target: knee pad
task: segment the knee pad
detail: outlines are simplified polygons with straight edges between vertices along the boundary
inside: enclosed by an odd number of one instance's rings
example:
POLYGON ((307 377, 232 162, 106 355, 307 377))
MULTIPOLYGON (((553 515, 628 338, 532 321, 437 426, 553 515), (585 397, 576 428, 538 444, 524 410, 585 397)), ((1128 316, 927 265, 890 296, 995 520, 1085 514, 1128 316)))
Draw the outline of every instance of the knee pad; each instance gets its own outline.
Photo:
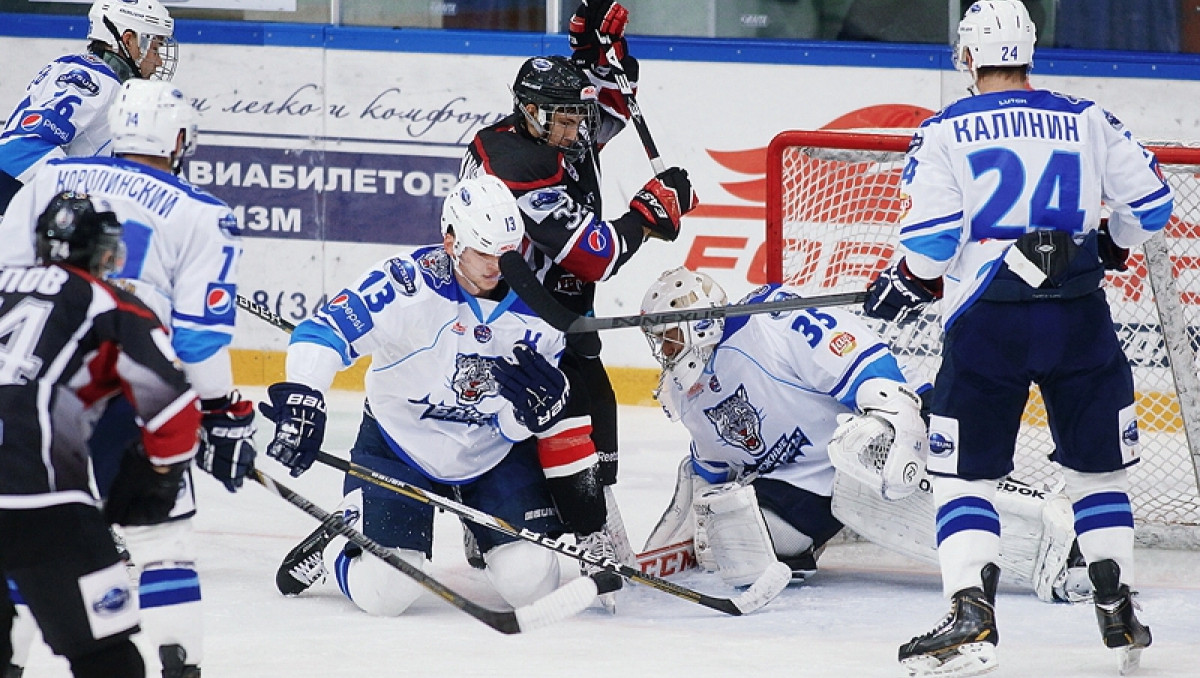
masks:
POLYGON ((555 590, 559 586, 560 574, 557 555, 552 551, 524 541, 516 541, 494 547, 484 555, 486 576, 493 587, 507 602, 515 608, 531 603, 555 590))
MULTIPOLYGON (((369 614, 379 616, 398 616, 411 606, 424 590, 421 585, 386 562, 369 554, 361 553, 352 557, 343 552, 337 556, 334 569, 336 579, 343 593, 361 609, 369 614)), ((405 561, 424 571, 426 561, 422 552, 406 549, 391 549, 405 561)))
POLYGON ((695 545, 698 562, 707 569, 715 569, 726 583, 732 586, 750 585, 777 560, 772 542, 761 512, 753 486, 733 482, 713 486, 702 491, 692 500, 696 519, 695 545))

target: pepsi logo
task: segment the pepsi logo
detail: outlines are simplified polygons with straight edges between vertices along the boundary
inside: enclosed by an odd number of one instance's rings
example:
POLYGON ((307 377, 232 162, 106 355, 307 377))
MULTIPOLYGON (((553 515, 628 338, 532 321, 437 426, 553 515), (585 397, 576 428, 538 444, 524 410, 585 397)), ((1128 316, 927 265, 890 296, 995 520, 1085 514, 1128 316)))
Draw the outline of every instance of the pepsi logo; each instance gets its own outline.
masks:
POLYGON ((41 123, 43 116, 39 113, 30 113, 20 120, 20 126, 24 129, 32 129, 36 127, 41 123))
POLYGON ((328 305, 331 306, 343 306, 347 304, 349 300, 349 295, 345 293, 342 293, 329 300, 328 305))
POLYGON ((601 252, 605 250, 607 246, 607 240, 602 232, 597 228, 593 228, 589 233, 587 237, 588 246, 594 251, 601 252))
POLYGON ((222 315, 233 311, 235 301, 234 297, 227 289, 221 288, 214 288, 209 291, 206 301, 207 308, 214 314, 222 315))

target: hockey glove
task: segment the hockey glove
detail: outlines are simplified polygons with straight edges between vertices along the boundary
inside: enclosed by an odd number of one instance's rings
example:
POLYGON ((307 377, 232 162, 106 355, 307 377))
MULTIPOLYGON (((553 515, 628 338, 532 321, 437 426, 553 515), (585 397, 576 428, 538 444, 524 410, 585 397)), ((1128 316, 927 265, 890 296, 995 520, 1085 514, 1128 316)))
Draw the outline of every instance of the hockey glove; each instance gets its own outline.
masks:
POLYGON ((1128 263, 1129 249, 1118 246, 1112 238, 1109 228, 1109 220, 1105 218, 1100 221, 1097 236, 1097 245, 1100 258, 1105 270, 1124 272, 1128 270, 1128 263))
POLYGON ((868 288, 863 308, 867 316, 896 322, 902 324, 916 319, 918 313, 914 313, 942 296, 942 282, 940 278, 931 281, 918 278, 910 272, 904 259, 900 259, 897 263, 883 270, 868 288))
POLYGON ((276 459, 291 469, 291 477, 298 477, 312 466, 322 445, 326 421, 326 406, 321 393, 307 386, 292 382, 281 382, 268 387, 271 404, 259 402, 259 412, 276 423, 275 435, 266 452, 268 456, 276 459))
POLYGON ((566 376, 539 353, 524 343, 517 343, 513 350, 515 361, 498 357, 492 364, 492 374, 498 384, 501 396, 512 404, 514 416, 526 428, 535 434, 548 430, 563 413, 570 391, 566 376))
POLYGON ((201 425, 201 447, 197 459, 197 465, 221 481, 231 493, 242 487, 243 479, 253 467, 256 451, 252 440, 257 428, 253 425, 254 409, 250 401, 241 399, 236 392, 226 397, 201 401, 202 416, 201 425))
POLYGON ((140 443, 129 448, 122 458, 120 468, 114 479, 104 506, 104 516, 108 522, 126 526, 135 525, 155 525, 165 521, 173 508, 182 486, 182 477, 189 463, 185 462, 165 467, 155 467, 146 456, 144 449, 140 443))
POLYGON ((675 166, 660 173, 640 190, 631 201, 630 208, 640 214, 646 223, 649 236, 672 242, 678 237, 681 217, 689 212, 699 204, 685 170, 675 166))
POLYGON ((572 60, 582 67, 593 68, 597 66, 606 67, 610 65, 607 53, 610 43, 618 60, 623 61, 628 51, 624 33, 628 18, 628 10, 619 3, 612 0, 583 0, 569 22, 569 43, 573 51, 572 60))

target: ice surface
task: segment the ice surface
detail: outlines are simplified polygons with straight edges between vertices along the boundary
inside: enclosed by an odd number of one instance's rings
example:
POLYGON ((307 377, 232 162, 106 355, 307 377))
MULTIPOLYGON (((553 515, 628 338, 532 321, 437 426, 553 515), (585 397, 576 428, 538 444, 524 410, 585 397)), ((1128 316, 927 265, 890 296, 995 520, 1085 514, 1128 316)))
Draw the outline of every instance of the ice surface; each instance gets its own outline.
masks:
MULTIPOLYGON (((557 626, 514 636, 500 634, 428 593, 399 618, 374 618, 359 611, 328 581, 291 600, 277 594, 273 576, 283 555, 316 526, 312 518, 253 483, 234 495, 198 472, 200 514, 196 521, 206 624, 205 677, 314 678, 396 676, 600 677, 604 678, 774 676, 797 678, 901 676, 895 653, 901 643, 932 628, 947 610, 936 569, 860 542, 831 545, 820 561, 820 572, 805 585, 791 587, 761 611, 734 618, 650 588, 627 585, 618 596, 618 615, 609 615, 597 605, 557 626)), ((1000 676, 1116 677, 1116 655, 1102 646, 1091 605, 1046 605, 1026 591, 1002 585, 998 600, 1000 676)), ((1138 550, 1138 586, 1143 620, 1154 629, 1154 645, 1143 654, 1140 676, 1200 677, 1200 552, 1138 550)), ((621 407, 621 481, 615 489, 633 544, 640 547, 671 495, 677 463, 686 450, 686 433, 653 408, 621 407)), ((465 564, 457 518, 438 514, 432 574, 462 594, 499 610, 505 606, 480 573, 465 564)), ((334 470, 321 466, 294 480, 278 462, 260 456, 260 467, 329 511, 340 499, 341 477, 334 470)), ((331 423, 324 449, 339 453, 347 450, 358 427, 361 394, 335 393, 330 399, 331 423)), ((70 676, 66 663, 39 644, 32 656, 25 678, 70 676)), ((714 595, 737 595, 716 576, 693 571, 671 580, 714 595)), ((577 576, 573 561, 562 559, 564 578, 577 576)), ((259 433, 261 450, 273 427, 264 422, 259 433)))

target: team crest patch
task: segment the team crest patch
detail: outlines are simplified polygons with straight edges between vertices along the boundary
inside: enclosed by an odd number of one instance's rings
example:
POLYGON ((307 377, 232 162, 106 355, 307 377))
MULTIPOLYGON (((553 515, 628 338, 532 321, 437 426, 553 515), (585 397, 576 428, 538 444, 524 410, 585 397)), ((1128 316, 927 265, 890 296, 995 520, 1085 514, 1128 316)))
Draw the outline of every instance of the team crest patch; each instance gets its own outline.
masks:
POLYGON ((739 385, 733 394, 714 407, 704 410, 707 417, 714 426, 719 437, 725 442, 752 453, 759 451, 763 446, 761 430, 761 415, 749 401, 744 385, 739 385))
POLYGON ((452 267, 449 257, 443 249, 433 249, 419 256, 416 263, 418 267, 436 290, 450 283, 452 267))
POLYGON ((389 260, 387 266, 388 272, 397 285, 400 291, 407 296, 411 296, 415 294, 417 290, 417 274, 415 266, 409 259, 401 257, 397 257, 389 260))
POLYGON ((842 332, 838 332, 831 337, 828 345, 831 352, 840 357, 844 357, 857 349, 857 341, 853 334, 842 332))
POLYGON ((480 343, 486 343, 490 341, 493 335, 493 332, 489 326, 485 325, 478 325, 474 328, 473 335, 476 341, 480 343))
POLYGON ((234 285, 222 283, 210 283, 207 288, 205 300, 205 319, 232 323, 236 312, 236 289, 234 285))
POLYGON ((499 389, 497 383, 492 375, 491 366, 493 359, 475 354, 468 355, 458 354, 456 358, 452 387, 459 403, 466 405, 473 405, 479 403, 483 398, 499 394, 499 389))

